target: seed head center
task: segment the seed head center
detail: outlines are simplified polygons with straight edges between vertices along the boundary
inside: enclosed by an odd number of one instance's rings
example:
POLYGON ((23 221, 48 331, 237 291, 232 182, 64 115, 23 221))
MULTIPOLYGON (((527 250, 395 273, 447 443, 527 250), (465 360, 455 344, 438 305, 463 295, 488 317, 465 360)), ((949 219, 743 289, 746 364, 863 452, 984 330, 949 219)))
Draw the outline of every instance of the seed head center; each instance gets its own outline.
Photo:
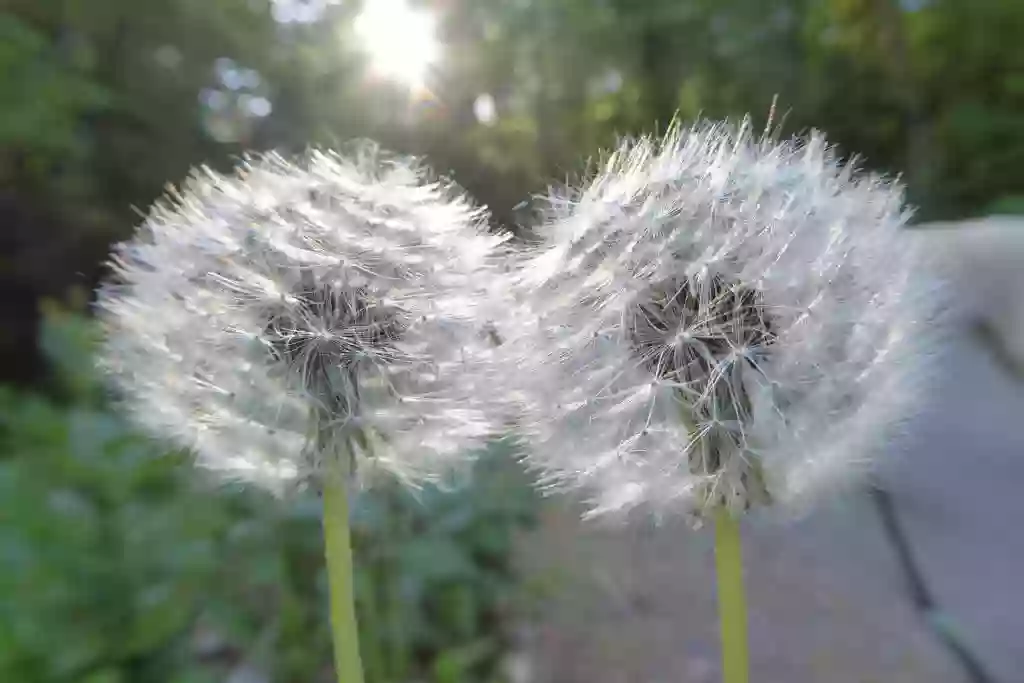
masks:
POLYGON ((318 281, 308 271, 294 292, 294 304, 277 311, 271 316, 263 334, 274 356, 301 378, 305 389, 335 408, 351 413, 355 411, 358 394, 360 368, 368 365, 385 365, 394 361, 398 353, 394 345, 404 330, 399 310, 382 302, 363 287, 354 287, 343 284, 318 281))

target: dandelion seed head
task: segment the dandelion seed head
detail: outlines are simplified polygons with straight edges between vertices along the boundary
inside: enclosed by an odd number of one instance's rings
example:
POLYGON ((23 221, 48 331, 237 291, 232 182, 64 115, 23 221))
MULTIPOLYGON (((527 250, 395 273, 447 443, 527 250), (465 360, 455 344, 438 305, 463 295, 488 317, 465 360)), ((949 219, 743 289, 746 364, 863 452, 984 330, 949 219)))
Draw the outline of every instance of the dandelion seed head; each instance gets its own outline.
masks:
POLYGON ((112 259, 113 277, 99 290, 98 305, 106 335, 100 362, 116 382, 126 408, 142 426, 196 452, 198 464, 230 477, 280 491, 316 480, 324 458, 342 451, 354 456, 359 474, 381 469, 411 484, 439 477, 462 461, 467 450, 491 437, 501 394, 493 344, 481 325, 499 314, 493 277, 497 250, 506 238, 486 234, 486 216, 449 185, 432 179, 413 161, 387 157, 373 147, 363 147, 352 157, 314 151, 296 163, 275 155, 248 159, 233 177, 205 169, 197 170, 183 187, 156 205, 134 238, 118 246, 112 259))
POLYGON ((908 216, 900 186, 841 162, 819 134, 791 142, 752 135, 746 122, 740 125, 705 123, 672 129, 662 141, 648 138, 624 142, 581 189, 551 193, 541 231, 544 242, 527 257, 515 286, 525 321, 506 349, 521 369, 531 463, 550 488, 585 490, 593 514, 621 515, 635 509, 688 515, 698 520, 720 505, 737 512, 774 501, 795 508, 851 481, 913 412, 931 357, 936 293, 921 277, 916 246, 901 230, 908 216))

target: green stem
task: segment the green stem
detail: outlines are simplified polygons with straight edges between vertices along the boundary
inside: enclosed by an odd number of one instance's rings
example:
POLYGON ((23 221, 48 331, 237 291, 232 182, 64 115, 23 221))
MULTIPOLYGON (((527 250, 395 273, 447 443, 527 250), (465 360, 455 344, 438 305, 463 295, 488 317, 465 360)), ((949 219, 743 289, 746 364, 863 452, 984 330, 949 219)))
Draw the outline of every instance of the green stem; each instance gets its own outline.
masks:
POLYGON ((348 479, 345 453, 338 458, 330 458, 324 474, 323 489, 323 522, 326 560, 330 595, 330 618, 337 676, 339 683, 363 683, 363 674, 361 666, 353 584, 353 567, 347 494, 348 479))
POLYGON ((747 615, 743 576, 741 541, 738 520, 722 507, 715 515, 715 550, 719 606, 723 683, 747 683, 749 667, 747 615))

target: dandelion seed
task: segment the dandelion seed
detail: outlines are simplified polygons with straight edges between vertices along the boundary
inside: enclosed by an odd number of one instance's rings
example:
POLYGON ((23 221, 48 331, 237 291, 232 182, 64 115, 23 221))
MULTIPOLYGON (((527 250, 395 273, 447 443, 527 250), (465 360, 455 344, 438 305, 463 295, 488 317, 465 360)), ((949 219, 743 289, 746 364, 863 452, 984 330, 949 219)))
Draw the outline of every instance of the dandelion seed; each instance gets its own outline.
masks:
POLYGON ((914 410, 931 345, 935 292, 920 279, 915 245, 900 230, 908 216, 899 186, 840 163, 821 136, 785 142, 752 136, 748 126, 704 123, 688 129, 674 127, 663 141, 646 138, 620 145, 590 182, 578 192, 555 192, 549 197, 541 244, 526 257, 516 285, 526 323, 505 348, 520 368, 531 463, 551 488, 586 490, 593 514, 621 515, 639 507, 659 514, 681 512, 698 522, 722 507, 737 513, 771 501, 794 506, 846 482, 914 410))
POLYGON ((483 332, 483 322, 497 315, 487 304, 495 250, 505 239, 484 234, 485 215, 445 184, 429 181, 417 165, 365 148, 352 159, 317 151, 295 165, 274 154, 247 162, 235 177, 197 170, 181 191, 156 206, 135 238, 119 246, 113 259, 114 277, 99 291, 99 307, 106 336, 101 363, 115 378, 129 411, 144 427, 196 451, 198 464, 222 475, 280 491, 317 480, 325 458, 346 452, 362 475, 381 469, 412 484, 442 476, 493 433, 494 345, 483 332))

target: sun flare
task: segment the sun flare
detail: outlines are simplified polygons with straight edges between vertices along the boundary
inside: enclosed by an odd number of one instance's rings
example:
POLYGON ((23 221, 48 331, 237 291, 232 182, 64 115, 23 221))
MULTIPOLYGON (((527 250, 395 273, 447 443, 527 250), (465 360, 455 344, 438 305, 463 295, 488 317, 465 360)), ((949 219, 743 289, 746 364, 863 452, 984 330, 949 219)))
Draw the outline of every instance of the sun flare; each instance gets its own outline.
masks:
POLYGON ((417 88, 425 86, 429 69, 439 55, 440 46, 436 36, 436 20, 429 12, 412 7, 404 0, 366 0, 362 11, 355 20, 354 29, 370 59, 370 67, 376 75, 417 88))

